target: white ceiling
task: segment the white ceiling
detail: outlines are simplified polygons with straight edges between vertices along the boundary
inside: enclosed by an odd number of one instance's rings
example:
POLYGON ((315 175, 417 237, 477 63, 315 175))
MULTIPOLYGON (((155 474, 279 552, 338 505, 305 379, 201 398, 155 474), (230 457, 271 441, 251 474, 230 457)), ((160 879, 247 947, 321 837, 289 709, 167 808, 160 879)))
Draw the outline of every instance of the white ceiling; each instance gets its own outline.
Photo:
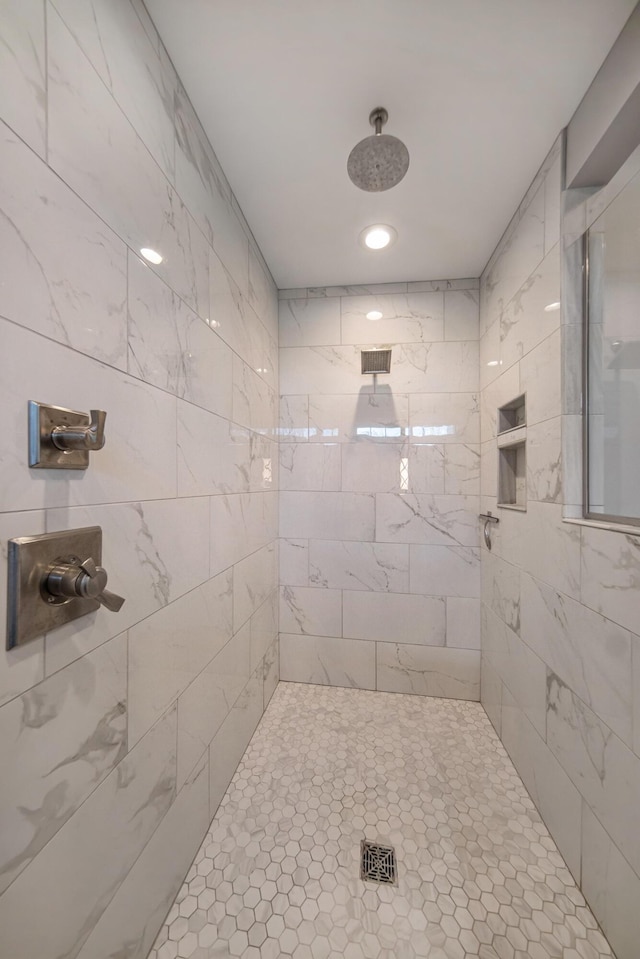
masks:
POLYGON ((569 119, 635 5, 634 0, 145 0, 265 257, 280 288, 478 276, 556 135, 569 119), (412 157, 409 171, 398 187, 381 194, 366 194, 351 184, 346 171, 347 155, 356 142, 369 134, 368 113, 381 104, 391 115, 385 131, 404 140, 412 157), (374 254, 357 243, 362 228, 377 221, 392 224, 400 235, 394 247, 374 254))

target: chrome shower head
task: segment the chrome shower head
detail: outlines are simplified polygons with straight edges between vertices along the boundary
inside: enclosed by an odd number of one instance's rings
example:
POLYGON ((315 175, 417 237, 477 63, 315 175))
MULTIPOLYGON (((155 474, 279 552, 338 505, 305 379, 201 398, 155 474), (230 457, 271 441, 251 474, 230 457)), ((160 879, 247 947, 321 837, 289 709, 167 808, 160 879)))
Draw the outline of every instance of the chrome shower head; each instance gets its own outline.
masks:
POLYGON ((395 186, 404 178, 409 165, 409 153, 404 143, 394 136, 382 134, 382 128, 389 118, 385 108, 379 107, 371 112, 369 120, 376 130, 374 134, 360 141, 352 150, 348 158, 347 168, 350 179, 359 188, 368 192, 382 192, 395 186))

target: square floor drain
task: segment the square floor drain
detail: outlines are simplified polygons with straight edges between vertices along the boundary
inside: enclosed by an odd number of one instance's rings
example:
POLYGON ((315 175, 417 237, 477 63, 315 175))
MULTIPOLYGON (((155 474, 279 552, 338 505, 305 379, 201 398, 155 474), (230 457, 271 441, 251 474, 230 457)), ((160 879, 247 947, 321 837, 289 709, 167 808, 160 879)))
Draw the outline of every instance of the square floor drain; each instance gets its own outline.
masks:
POLYGON ((397 884, 397 874, 396 855, 393 847, 362 840, 361 845, 361 865, 360 878, 366 881, 391 884, 397 884))

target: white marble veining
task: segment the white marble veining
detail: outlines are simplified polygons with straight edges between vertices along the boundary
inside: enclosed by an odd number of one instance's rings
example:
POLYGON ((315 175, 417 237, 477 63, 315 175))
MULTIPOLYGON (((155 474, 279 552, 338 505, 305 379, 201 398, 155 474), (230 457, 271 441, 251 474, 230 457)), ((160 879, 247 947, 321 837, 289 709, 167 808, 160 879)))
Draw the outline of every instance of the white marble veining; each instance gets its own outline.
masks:
POLYGON ((377 494, 376 499, 376 542, 402 542, 415 544, 453 546, 477 546, 479 542, 477 511, 474 497, 400 493, 396 494, 377 494))
POLYGON ((496 407, 524 392, 527 405, 527 490, 526 513, 497 509, 500 524, 492 530, 493 552, 482 549, 482 701, 575 876, 580 876, 583 889, 620 959, 634 959, 638 947, 634 905, 640 889, 637 832, 631 812, 640 798, 637 722, 640 681, 636 654, 639 616, 640 556, 635 535, 563 522, 563 516, 582 516, 581 403, 582 230, 617 194, 628 176, 617 177, 603 190, 569 191, 561 197, 562 141, 557 141, 514 217, 481 280, 481 328, 485 333, 482 356, 488 361, 500 328, 500 364, 484 372, 481 404, 483 509, 496 507, 496 407))
POLYGON ((481 294, 481 334, 508 304, 514 295, 539 264, 544 255, 545 213, 545 187, 541 185, 527 205, 515 217, 491 258, 482 279, 481 294))
POLYGON ((482 647, 488 654, 506 689, 512 694, 528 720, 543 738, 546 730, 546 692, 547 670, 545 662, 531 650, 522 639, 491 611, 487 607, 483 607, 482 647))
POLYGON ((456 340, 471 341, 479 338, 479 293, 477 289, 464 290, 447 290, 444 295, 444 340, 456 340))
POLYGON ((127 318, 126 313, 126 252, 123 242, 20 140, 4 124, 0 124, 0 163, 4 172, 0 188, 0 250, 2 277, 0 284, 0 315, 119 369, 126 369, 127 318))
POLYGON ((85 4, 74 0, 52 0, 53 4, 73 36, 156 161, 170 181, 174 180, 174 103, 177 79, 164 48, 153 43, 131 3, 112 4, 109 0, 89 0, 85 4))
POLYGON ((103 503, 172 496, 176 494, 175 398, 164 392, 127 376, 119 371, 13 324, 0 320, 3 349, 0 359, 0 397, 6 422, 10 427, 0 455, 3 478, 0 505, 5 509, 33 509, 89 503, 103 503), (57 473, 53 476, 47 471, 29 470, 26 458, 27 402, 29 398, 77 410, 100 408, 107 411, 105 448, 94 458, 92 470, 57 473), (29 356, 29 363, 23 368, 12 359, 17 356, 29 356))
MULTIPOLYGON (((443 294, 435 292, 413 292, 406 294, 389 294, 343 297, 342 302, 341 343, 348 344, 368 345, 383 342, 396 344, 401 343, 428 343, 444 339, 444 321, 443 294), (367 314, 373 311, 383 315, 374 321, 367 318, 367 314)), ((324 342, 339 342, 334 339, 324 342)), ((309 299, 309 303, 319 302, 309 299)))
POLYGON ((383 591, 388 592, 408 592, 409 582, 409 546, 402 544, 384 544, 360 542, 312 540, 308 548, 309 583, 328 588, 383 591))
POLYGON ((574 600, 542 584, 530 576, 523 573, 521 599, 522 638, 558 676, 572 688, 629 746, 633 747, 631 706, 632 698, 632 647, 636 640, 635 636, 574 600))
POLYGON ((581 529, 583 546, 581 556, 581 602, 636 634, 640 628, 640 540, 638 536, 585 527, 581 529))
POLYGON ((184 690, 178 697, 178 715, 177 746, 178 752, 177 781, 178 789, 182 786, 208 746, 248 681, 250 674, 250 641, 248 625, 238 631, 184 690))
POLYGON ((275 542, 270 542, 250 555, 240 561, 235 565, 233 575, 233 625, 235 630, 245 623, 270 595, 277 581, 277 551, 275 542))
POLYGON ((624 854, 636 874, 640 874, 640 835, 635 827, 638 797, 640 793, 640 760, 559 678, 556 674, 549 672, 548 681, 547 738, 550 747, 599 820, 624 854))
POLYGON ((480 652, 475 650, 438 648, 399 644, 381 643, 377 645, 377 689, 389 692, 417 694, 421 696, 440 697, 451 699, 478 700, 480 688, 480 652))
POLYGON ((541 502, 561 503, 563 498, 562 483, 562 417, 558 416, 541 423, 527 427, 526 470, 527 493, 529 498, 541 502))
POLYGON ((0 789, 2 809, 2 855, 0 865, 0 890, 4 890, 38 854, 96 787, 127 753, 127 638, 124 634, 107 643, 11 702, 0 713, 0 760, 4 772, 0 789))
POLYGON ((375 643, 368 641, 356 641, 333 637, 289 634, 282 632, 280 638, 282 663, 281 676, 282 681, 373 690, 376 686, 376 676, 375 643))
POLYGON ((282 539, 278 540, 279 548, 279 581, 281 585, 304 586, 309 586, 309 540, 303 539, 282 539))
POLYGON ((337 637, 342 636, 342 592, 338 589, 324 589, 288 586, 280 586, 280 627, 282 632, 294 634, 312 634, 337 637))
POLYGON ((314 444, 283 444, 279 452, 279 481, 281 490, 314 491, 337 491, 342 488, 359 490, 361 487, 350 485, 342 486, 342 456, 340 444, 335 443, 314 444))
POLYGON ((20 3, 4 3, 2 13, 3 54, 0 60, 0 114, 8 124, 35 152, 44 157, 46 149, 46 131, 45 8, 41 0, 25 0, 20 3))
POLYGON ((144 958, 279 677, 277 600, 278 464, 275 428, 278 375, 276 291, 254 239, 141 0, 25 0, 3 8, 4 55, 0 58, 0 151, 2 162, 0 237, 0 394, 7 430, 0 462, 0 622, 6 613, 6 542, 12 537, 97 524, 103 529, 103 559, 111 588, 126 598, 117 615, 102 609, 0 656, 0 690, 5 821, 0 868, 0 953, 19 959, 60 956, 144 958), (32 471, 26 463, 27 399, 83 410, 106 409, 106 446, 93 454, 87 472, 32 471), (143 245, 160 251, 164 261, 153 269, 137 257, 143 245))
POLYGON ((80 621, 74 621, 49 633, 46 639, 46 655, 47 673, 54 672, 123 630, 143 620, 152 613, 203 583, 208 577, 208 503, 206 498, 191 498, 116 505, 47 510, 47 532, 99 524, 103 531, 103 563, 109 574, 109 586, 127 600, 116 618, 103 608, 80 621))
POLYGON ((197 313, 206 317, 208 308, 208 262, 205 238, 139 137, 83 54, 65 25, 51 7, 47 22, 48 48, 48 137, 50 166, 135 250, 147 245, 161 253, 165 259, 157 270, 197 313))
POLYGON ((79 959, 101 959, 125 949, 131 959, 146 959, 157 929, 161 923, 207 829, 210 820, 209 809, 209 771, 206 755, 194 769, 127 876, 122 882, 78 954, 79 959), (131 909, 131 900, 135 900, 136 910, 131 909))
POLYGON ((504 369, 509 367, 559 328, 561 316, 560 305, 560 251, 557 245, 542 261, 534 272, 528 277, 499 318, 500 339, 499 358, 504 369))
POLYGON ((176 793, 176 712, 173 708, 119 764, 48 843, 33 862, 13 883, 0 899, 0 922, 3 951, 14 959, 30 959, 34 956, 77 955, 96 922, 170 807, 176 793), (41 917, 47 916, 47 922, 26 922, 24 902, 41 917))
POLYGON ((138 257, 130 252, 128 267, 129 301, 128 362, 128 373, 222 416, 231 417, 232 385, 232 352, 215 331, 199 317, 138 257))
POLYGON ((633 956, 640 938, 640 914, 636 905, 640 899, 640 880, 629 864, 586 803, 584 803, 582 813, 582 845, 584 893, 600 920, 601 925, 617 955, 621 957, 633 956))
MULTIPOLYGON (((331 298, 301 299, 290 299, 279 301, 279 343, 281 347, 318 346, 341 343, 341 314, 340 299, 336 297, 331 298)), ((345 340, 345 342, 358 342, 351 340, 345 340)))
POLYGON ((211 529, 210 556, 210 570, 211 576, 231 566, 251 553, 275 539, 278 533, 277 492, 254 492, 210 497, 210 525, 211 529))
POLYGON ((527 394, 527 424, 529 425, 545 421, 558 414, 561 408, 561 395, 560 330, 558 329, 528 353, 520 362, 520 383, 521 391, 527 394))

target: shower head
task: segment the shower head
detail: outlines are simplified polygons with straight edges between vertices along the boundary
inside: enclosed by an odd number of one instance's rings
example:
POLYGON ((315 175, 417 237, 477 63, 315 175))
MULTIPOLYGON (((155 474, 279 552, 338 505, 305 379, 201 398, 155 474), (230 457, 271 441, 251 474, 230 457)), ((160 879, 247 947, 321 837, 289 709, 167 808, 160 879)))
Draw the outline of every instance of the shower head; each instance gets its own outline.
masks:
POLYGON ((379 107, 371 112, 369 120, 376 130, 374 134, 360 141, 352 150, 348 158, 347 168, 350 179, 359 188, 368 192, 382 192, 395 186, 404 178, 409 165, 409 153, 404 143, 394 136, 382 134, 382 128, 389 118, 385 108, 379 107))
POLYGON ((379 349, 361 350, 361 373, 365 374, 390 373, 390 368, 392 349, 377 348, 379 349))

